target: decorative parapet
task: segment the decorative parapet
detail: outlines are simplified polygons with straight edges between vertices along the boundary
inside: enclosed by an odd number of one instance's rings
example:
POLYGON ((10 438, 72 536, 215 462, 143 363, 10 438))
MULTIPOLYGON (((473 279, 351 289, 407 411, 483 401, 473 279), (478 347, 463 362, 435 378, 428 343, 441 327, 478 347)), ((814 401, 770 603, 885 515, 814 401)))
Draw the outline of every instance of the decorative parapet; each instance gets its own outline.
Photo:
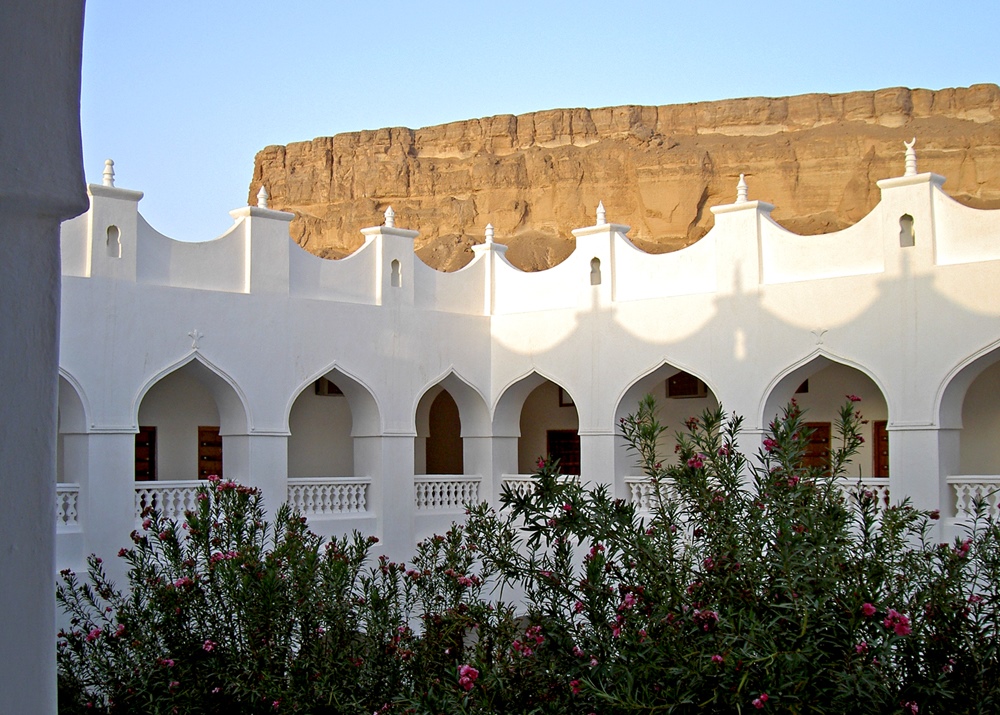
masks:
POLYGON ((711 208, 717 223, 710 233, 692 246, 665 255, 647 255, 627 240, 628 227, 610 223, 603 203, 598 204, 594 225, 574 230, 578 248, 564 263, 537 273, 522 272, 507 261, 503 244, 496 242, 492 225, 486 227, 485 243, 473 247, 474 260, 462 270, 447 274, 427 267, 412 252, 417 232, 397 227, 398 218, 391 207, 386 208, 382 225, 364 229, 365 245, 352 256, 336 261, 323 260, 303 251, 288 236, 288 225, 294 214, 268 209, 267 188, 261 185, 256 204, 230 212, 236 223, 225 235, 204 243, 172 241, 153 230, 136 211, 143 193, 114 187, 114 163, 108 160, 103 183, 89 186, 92 204, 88 215, 63 224, 63 272, 68 276, 109 278, 143 284, 242 293, 277 293, 313 299, 372 305, 397 305, 444 312, 477 315, 588 309, 618 302, 749 289, 756 284, 771 285, 899 271, 901 250, 916 245, 904 255, 913 274, 937 265, 1000 260, 1000 211, 977 211, 958 204, 941 192, 942 176, 918 172, 913 142, 907 142, 904 175, 878 182, 883 200, 870 214, 846 230, 818 236, 797 236, 771 220, 772 205, 749 199, 748 174, 740 174, 734 203, 711 208), (901 237, 909 229, 910 245, 901 237))

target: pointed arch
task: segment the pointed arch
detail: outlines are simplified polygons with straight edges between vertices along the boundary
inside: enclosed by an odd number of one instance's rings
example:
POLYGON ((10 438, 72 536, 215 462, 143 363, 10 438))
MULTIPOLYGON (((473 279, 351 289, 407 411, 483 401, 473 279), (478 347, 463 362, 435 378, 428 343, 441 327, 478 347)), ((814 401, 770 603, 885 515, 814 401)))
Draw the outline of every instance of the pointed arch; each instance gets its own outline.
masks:
POLYGON ((945 438, 954 440, 953 450, 947 453, 943 471, 945 475, 952 476, 973 474, 990 475, 1000 473, 1000 448, 997 444, 996 436, 1000 427, 1000 408, 994 398, 1000 389, 1000 341, 995 341, 968 357, 950 371, 938 390, 935 416, 945 438))
MULTIPOLYGON (((640 400, 648 394, 654 395, 658 408, 658 420, 667 428, 661 437, 658 450, 666 464, 674 457, 673 446, 676 432, 682 430, 685 420, 719 404, 715 390, 701 374, 693 368, 682 363, 664 360, 638 376, 622 390, 614 406, 613 420, 616 430, 622 419, 635 412, 640 400), (669 398, 668 380, 679 372, 686 373, 697 379, 704 388, 704 396, 699 392, 692 396, 674 399, 669 398)), ((626 491, 625 477, 640 475, 635 454, 627 450, 624 438, 616 432, 615 467, 616 487, 622 493, 626 491)))
POLYGON ((758 412, 755 417, 757 422, 756 427, 761 429, 769 423, 796 394, 796 389, 812 375, 832 365, 839 365, 856 370, 872 382, 886 404, 887 411, 892 411, 887 391, 882 380, 865 366, 821 348, 817 348, 778 374, 767 386, 762 396, 758 412))
POLYGON ((89 417, 90 409, 86 394, 78 380, 62 367, 59 367, 58 398, 59 433, 86 433, 90 425, 89 417))
POLYGON ((133 426, 138 427, 139 421, 139 409, 143 399, 152 387, 166 376, 182 370, 201 384, 211 395, 215 401, 219 411, 221 435, 248 434, 253 424, 249 404, 245 394, 236 381, 227 373, 199 353, 193 352, 182 359, 158 371, 144 383, 133 399, 132 412, 133 426))
POLYGON ((321 370, 314 373, 293 391, 286 405, 284 419, 285 430, 290 430, 290 415, 294 404, 304 391, 323 377, 327 377, 344 393, 350 407, 352 418, 351 436, 356 437, 376 436, 382 433, 382 411, 376 394, 364 380, 334 361, 321 370))
POLYGON ((516 444, 506 458, 510 463, 504 467, 503 472, 527 473, 531 471, 536 458, 547 455, 561 459, 564 474, 580 474, 581 448, 579 434, 579 413, 572 395, 559 383, 534 370, 506 386, 498 400, 494 414, 494 435, 498 438, 506 438, 516 444))
POLYGON ((859 427, 864 440, 852 459, 851 474, 858 477, 887 479, 890 475, 891 440, 890 423, 891 410, 884 387, 870 370, 837 356, 817 350, 806 358, 790 366, 770 384, 763 398, 761 411, 758 415, 760 428, 764 429, 794 397, 802 410, 804 421, 812 431, 806 451, 806 462, 818 466, 828 464, 829 455, 837 442, 836 426, 841 408, 849 395, 859 397, 861 401, 858 406, 865 419, 859 427))
POLYGON ((695 369, 682 363, 665 360, 653 366, 625 386, 619 394, 614 406, 613 423, 617 425, 620 419, 634 411, 640 399, 648 394, 654 394, 659 404, 667 397, 666 388, 660 391, 660 385, 679 372, 687 373, 701 382, 705 389, 705 398, 718 402, 715 389, 711 382, 695 369))
POLYGON ((977 377, 1000 359, 1000 339, 983 347, 952 368, 939 386, 935 398, 935 412, 940 428, 962 429, 962 409, 968 389, 977 377))
POLYGON ((504 437, 516 437, 520 435, 519 425, 521 410, 527 397, 538 387, 548 381, 562 388, 561 383, 539 370, 533 369, 512 380, 501 390, 495 403, 492 412, 493 435, 504 437))
POLYGON ((414 413, 417 423, 417 430, 419 432, 420 406, 429 391, 439 386, 450 394, 458 406, 461 415, 462 427, 462 436, 491 436, 491 421, 486 399, 479 390, 451 366, 439 376, 431 380, 418 392, 418 396, 414 404, 414 413))

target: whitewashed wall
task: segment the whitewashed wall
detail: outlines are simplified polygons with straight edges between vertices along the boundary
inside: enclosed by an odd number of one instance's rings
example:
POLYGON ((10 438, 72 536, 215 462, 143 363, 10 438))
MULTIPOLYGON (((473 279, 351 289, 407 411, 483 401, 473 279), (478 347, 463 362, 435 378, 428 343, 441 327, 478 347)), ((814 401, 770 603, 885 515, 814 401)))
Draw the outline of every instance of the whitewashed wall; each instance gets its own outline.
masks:
MULTIPOLYGON (((847 230, 817 238, 795 236, 771 220, 769 204, 748 200, 714 208, 715 228, 697 244, 671 254, 649 257, 627 242, 628 227, 605 222, 575 231, 576 252, 551 270, 526 275, 505 261, 502 238, 475 248, 472 264, 450 275, 423 266, 413 253, 414 232, 388 225, 364 229, 365 244, 342 261, 324 261, 303 253, 288 237, 289 214, 258 207, 235 210, 233 228, 213 243, 184 245, 157 234, 136 211, 141 192, 91 185, 91 213, 63 226, 62 387, 79 394, 79 419, 61 468, 65 480, 81 482, 81 522, 88 548, 109 552, 126 517, 101 518, 97 512, 130 488, 134 431, 145 416, 140 408, 180 370, 194 375, 215 404, 223 436, 226 475, 262 488, 270 505, 286 498, 289 478, 316 477, 368 478, 365 512, 323 522, 329 533, 358 524, 383 538, 387 553, 406 558, 415 537, 462 515, 460 503, 415 500, 458 487, 426 474, 433 399, 446 389, 460 412, 447 429, 460 429, 465 482, 475 482, 481 499, 496 499, 503 474, 529 472, 544 449, 546 429, 578 429, 582 477, 626 495, 624 478, 636 470, 616 433, 618 421, 648 391, 664 396, 664 381, 680 369, 694 374, 709 387, 706 398, 662 401, 661 417, 674 431, 687 418, 717 403, 745 417, 744 447, 752 449, 762 430, 806 378, 811 391, 798 397, 810 420, 832 422, 845 394, 858 394, 867 419, 888 421, 892 494, 950 514, 955 504, 948 476, 1000 472, 994 395, 1000 359, 1000 256, 994 246, 1000 214, 964 208, 948 198, 935 174, 916 174, 879 182, 883 200, 866 218, 847 230), (317 398, 311 385, 328 373, 346 395, 317 398), (914 245, 900 245, 902 215, 913 217, 914 245), (107 251, 108 227, 120 230, 121 251, 107 251), (558 406, 558 386, 574 399, 575 408, 558 406)), ((861 475, 871 475, 872 448, 867 444, 857 462, 861 475)))

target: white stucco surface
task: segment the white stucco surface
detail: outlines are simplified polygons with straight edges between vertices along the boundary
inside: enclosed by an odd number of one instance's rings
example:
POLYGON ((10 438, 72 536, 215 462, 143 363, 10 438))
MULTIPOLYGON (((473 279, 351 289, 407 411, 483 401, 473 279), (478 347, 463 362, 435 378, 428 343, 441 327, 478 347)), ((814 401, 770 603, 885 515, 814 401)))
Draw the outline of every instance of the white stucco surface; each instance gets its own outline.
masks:
MULTIPOLYGON (((137 214, 141 192, 91 186, 91 212, 63 226, 63 250, 68 260, 63 284, 62 389, 79 393, 64 410, 86 413, 72 450, 86 465, 63 448, 62 480, 80 483, 80 538, 86 550, 109 551, 110 537, 92 535, 99 504, 87 493, 130 491, 133 433, 144 420, 169 424, 206 424, 214 404, 222 435, 226 476, 262 488, 270 505, 295 496, 327 534, 358 526, 381 537, 387 554, 406 559, 416 538, 459 518, 464 497, 495 500, 506 476, 530 472, 551 430, 575 430, 580 437, 581 477, 627 498, 636 469, 615 430, 645 392, 657 394, 670 435, 688 418, 717 403, 745 417, 744 449, 754 450, 763 428, 794 395, 812 422, 835 422, 837 408, 848 394, 860 396, 867 442, 851 472, 857 478, 874 479, 873 423, 885 421, 890 445, 888 486, 894 496, 947 514, 945 532, 961 518, 949 478, 1000 473, 996 369, 1000 361, 1000 253, 1000 213, 965 209, 943 194, 941 176, 922 174, 881 181, 882 203, 850 229, 824 236, 795 236, 771 220, 771 205, 750 201, 715 207, 716 226, 701 242, 675 253, 651 257, 628 243, 628 227, 607 222, 575 231, 576 251, 547 272, 523 273, 507 262, 500 242, 476 246, 471 264, 450 275, 427 268, 413 253, 414 232, 391 225, 361 229, 366 242, 353 256, 327 262, 302 252, 288 237, 290 214, 254 207, 233 211, 234 228, 209 244, 181 244, 158 234, 137 214), (666 381, 683 370, 705 383, 704 397, 667 399, 666 381), (444 389, 454 400, 457 415, 432 418, 432 406, 444 389), (317 396, 313 383, 326 375, 345 395, 317 396), (463 474, 427 474, 429 465, 461 465, 463 474), (904 215, 913 219, 913 245, 899 239, 904 215), (121 251, 106 249, 110 224, 120 231, 121 251), (119 466, 95 472, 98 452, 119 466), (575 403, 560 407, 559 388, 575 403), (459 460, 442 450, 462 450, 459 460), (808 378, 809 391, 794 392, 808 378)), ((162 447, 162 478, 185 478, 167 463, 186 448, 179 443, 162 447)), ((665 459, 673 458, 670 436, 664 438, 665 459)))

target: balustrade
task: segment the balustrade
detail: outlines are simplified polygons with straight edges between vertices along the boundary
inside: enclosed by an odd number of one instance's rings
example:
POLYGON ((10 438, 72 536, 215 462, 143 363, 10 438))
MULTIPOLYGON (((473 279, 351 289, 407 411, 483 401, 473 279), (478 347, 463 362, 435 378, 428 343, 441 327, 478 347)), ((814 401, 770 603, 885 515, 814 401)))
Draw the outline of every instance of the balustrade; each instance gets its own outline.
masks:
POLYGON ((415 504, 417 511, 440 510, 463 510, 466 504, 479 502, 479 487, 482 478, 478 475, 416 475, 415 480, 415 504))
POLYGON ((185 480, 181 481, 135 482, 135 516, 137 520, 141 519, 142 513, 146 507, 151 507, 159 511, 163 519, 182 520, 186 511, 195 509, 199 487, 207 486, 207 482, 200 480, 185 480))
POLYGON ((78 502, 80 485, 75 483, 58 483, 56 487, 56 518, 57 530, 61 530, 79 526, 78 517, 78 502))
POLYGON ((343 477, 324 477, 322 478, 289 478, 288 483, 288 502, 291 507, 298 510, 303 516, 329 516, 368 513, 368 490, 371 480, 367 478, 343 477))
POLYGON ((947 481, 955 498, 954 506, 956 518, 968 518, 974 516, 976 511, 975 502, 979 498, 985 502, 986 514, 996 517, 1000 516, 1000 475, 959 475, 947 477, 947 481))

